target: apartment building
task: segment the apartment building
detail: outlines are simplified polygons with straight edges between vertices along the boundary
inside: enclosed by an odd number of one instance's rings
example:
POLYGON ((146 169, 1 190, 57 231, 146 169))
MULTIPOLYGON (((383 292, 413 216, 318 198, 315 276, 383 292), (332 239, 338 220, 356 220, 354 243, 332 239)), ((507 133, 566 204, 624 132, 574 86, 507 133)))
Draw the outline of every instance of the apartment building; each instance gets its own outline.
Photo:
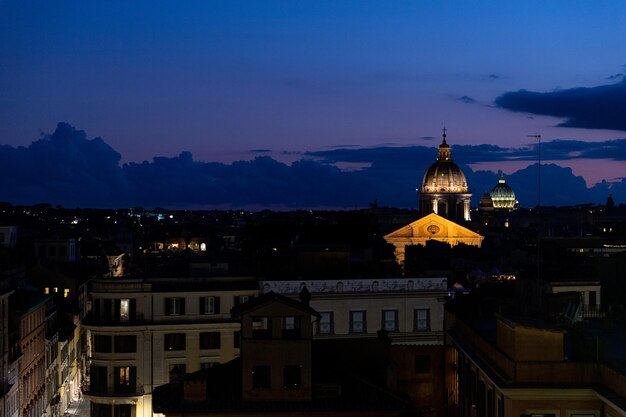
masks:
MULTIPOLYGON (((353 368, 343 366, 348 361, 345 355, 360 354, 351 350, 346 351, 342 347, 347 340, 313 340, 313 324, 319 316, 306 299, 299 301, 268 291, 252 301, 233 308, 233 315, 240 319, 242 331, 242 356, 222 365, 186 375, 184 379, 158 387, 153 400, 155 409, 169 417, 196 416, 347 416, 409 417, 418 415, 410 402, 393 391, 371 375, 365 376, 353 368), (330 343, 329 349, 318 349, 314 345, 330 343)), ((387 357, 377 350, 375 356, 383 359, 372 367, 384 372, 387 357)), ((379 345, 380 339, 372 339, 360 344, 360 351, 379 345)), ((360 364, 358 371, 370 368, 372 364, 360 364)))
POLYGON ((96 417, 152 417, 152 394, 154 387, 174 381, 188 373, 231 360, 239 355, 240 324, 231 319, 230 311, 234 306, 247 301, 258 294, 258 283, 254 277, 221 277, 195 278, 106 278, 93 280, 88 283, 86 300, 87 314, 83 321, 86 334, 89 376, 84 386, 84 395, 91 400, 91 416, 96 417))
POLYGON ((21 355, 18 368, 19 398, 19 417, 38 417, 42 415, 46 407, 45 398, 46 354, 46 307, 49 297, 31 291, 17 290, 12 296, 10 301, 13 318, 18 328, 19 342, 19 347, 21 355))
MULTIPOLYGON (((455 415, 473 417, 607 417, 626 416, 626 378, 623 359, 623 340, 616 335, 624 333, 616 329, 610 335, 612 345, 609 351, 603 353, 600 347, 606 343, 598 337, 592 358, 583 355, 577 358, 573 348, 577 342, 569 337, 566 329, 527 318, 514 318, 499 316, 493 319, 476 321, 465 321, 450 314, 450 339, 454 347, 452 364, 447 370, 447 379, 450 402, 456 409, 455 415), (617 358, 609 358, 614 353, 617 358)), ((595 323, 587 323, 587 328, 593 328, 595 323)))
POLYGON ((315 337, 320 338, 376 337, 379 330, 388 332, 393 344, 430 345, 443 345, 444 300, 447 293, 447 278, 382 278, 378 279, 314 280, 294 280, 290 281, 268 280, 260 281, 260 287, 263 294, 272 291, 295 299, 305 287, 310 294, 310 305, 322 315, 315 327, 315 337))
POLYGON ((437 415, 443 415, 444 393, 444 374, 446 355, 444 344, 444 304, 447 291, 447 278, 382 278, 372 279, 261 281, 260 288, 263 293, 275 292, 293 298, 301 297, 300 293, 308 293, 310 304, 320 315, 314 326, 314 337, 319 340, 373 339, 380 336, 381 331, 390 339, 396 389, 406 393, 412 398, 415 404, 437 415))

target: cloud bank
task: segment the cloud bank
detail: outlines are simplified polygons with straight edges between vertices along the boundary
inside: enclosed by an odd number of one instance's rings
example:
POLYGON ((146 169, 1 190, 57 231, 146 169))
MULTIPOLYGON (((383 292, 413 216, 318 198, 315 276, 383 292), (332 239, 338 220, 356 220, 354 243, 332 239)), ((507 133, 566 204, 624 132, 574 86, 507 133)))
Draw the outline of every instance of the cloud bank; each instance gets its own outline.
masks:
POLYGON ((605 129, 626 131, 626 79, 623 75, 618 83, 588 88, 574 88, 541 93, 524 90, 506 93, 496 98, 495 103, 498 107, 512 111, 558 117, 566 120, 558 125, 564 127, 595 129, 605 129))
MULTIPOLYGON (((0 146, 0 200, 21 204, 45 202, 67 206, 115 207, 132 206, 186 208, 310 208, 323 207, 346 208, 365 207, 375 199, 383 206, 417 207, 416 188, 420 187, 424 171, 436 159, 436 148, 427 146, 360 148, 343 148, 305 153, 304 158, 289 165, 265 156, 229 164, 195 161, 191 153, 183 152, 177 157, 156 157, 150 162, 120 164, 121 156, 100 138, 88 139, 86 133, 66 123, 59 123, 54 133, 44 136, 27 147, 0 146), (344 163, 362 164, 363 169, 343 170, 337 167, 344 163)), ((626 182, 602 183, 588 189, 582 177, 575 176, 569 168, 546 164, 542 166, 544 196, 541 201, 547 205, 569 205, 592 202, 598 203, 606 201, 608 193, 612 193, 617 203, 626 202, 626 182)), ((512 149, 491 145, 453 146, 453 156, 464 171, 472 189, 475 206, 483 192, 491 190, 497 182, 498 174, 488 171, 472 171, 468 165, 476 162, 521 160, 534 161, 536 153, 532 146, 527 149, 512 149)), ((547 159, 598 158, 626 159, 626 139, 596 143, 573 141, 554 141, 543 144, 542 151, 547 159)), ((507 176, 507 182, 514 188, 522 206, 531 207, 536 204, 537 163, 507 176)))

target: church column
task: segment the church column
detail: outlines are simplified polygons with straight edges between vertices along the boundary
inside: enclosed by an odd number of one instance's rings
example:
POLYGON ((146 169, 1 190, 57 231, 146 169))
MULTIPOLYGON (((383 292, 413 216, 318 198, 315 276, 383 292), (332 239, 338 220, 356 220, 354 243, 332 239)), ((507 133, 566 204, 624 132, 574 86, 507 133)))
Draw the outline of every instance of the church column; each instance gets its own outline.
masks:
POLYGON ((465 199, 464 202, 464 218, 466 221, 470 221, 471 220, 470 215, 470 201, 469 199, 465 199))
POLYGON ((432 202, 432 211, 437 214, 438 212, 438 202, 437 198, 434 198, 432 202))

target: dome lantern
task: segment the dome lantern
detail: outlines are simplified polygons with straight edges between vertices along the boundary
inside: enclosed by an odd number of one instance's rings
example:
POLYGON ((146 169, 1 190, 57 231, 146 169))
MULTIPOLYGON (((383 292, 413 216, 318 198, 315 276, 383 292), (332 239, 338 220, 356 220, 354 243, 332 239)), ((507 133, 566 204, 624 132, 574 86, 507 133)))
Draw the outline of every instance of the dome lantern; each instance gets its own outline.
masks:
POLYGON ((452 220, 470 220, 469 212, 471 196, 465 176, 461 169, 452 161, 450 145, 447 142, 446 128, 443 128, 443 141, 438 149, 438 156, 436 162, 431 165, 424 175, 419 197, 421 214, 424 216, 433 212, 439 214, 452 220))

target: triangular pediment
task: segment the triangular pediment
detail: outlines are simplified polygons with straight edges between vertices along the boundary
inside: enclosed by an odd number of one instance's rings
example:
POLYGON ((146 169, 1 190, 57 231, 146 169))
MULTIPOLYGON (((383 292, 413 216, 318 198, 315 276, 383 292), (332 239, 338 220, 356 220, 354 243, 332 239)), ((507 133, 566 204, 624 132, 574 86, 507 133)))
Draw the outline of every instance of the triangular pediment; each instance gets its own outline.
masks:
POLYGON ((435 239, 464 238, 483 238, 481 235, 475 232, 434 213, 431 213, 385 236, 385 239, 402 238, 424 238, 435 239))
POLYGON ((415 245, 425 245, 430 240, 435 240, 443 242, 453 246, 460 244, 470 245, 480 247, 484 238, 483 236, 454 222, 434 213, 432 213, 384 236, 384 239, 389 243, 395 246, 395 253, 397 261, 402 264, 404 261, 406 246, 415 245))

